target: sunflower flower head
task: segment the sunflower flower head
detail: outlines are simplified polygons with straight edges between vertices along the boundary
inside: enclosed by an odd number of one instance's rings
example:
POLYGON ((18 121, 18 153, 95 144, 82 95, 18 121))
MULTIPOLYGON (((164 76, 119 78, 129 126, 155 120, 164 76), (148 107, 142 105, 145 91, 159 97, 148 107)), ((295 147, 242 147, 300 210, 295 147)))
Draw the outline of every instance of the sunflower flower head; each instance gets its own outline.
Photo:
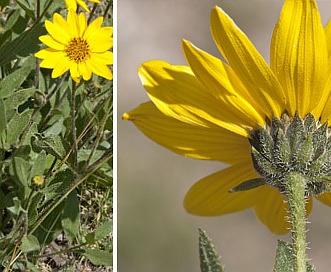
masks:
MULTIPOLYGON (((77 4, 78 5, 82 8, 87 12, 89 13, 90 11, 86 3, 85 2, 87 1, 79 0, 65 0, 65 3, 68 10, 72 10, 76 12, 77 8, 77 4)), ((100 1, 101 0, 89 0, 89 2, 98 3, 99 5, 100 1)))
POLYGON ((87 25, 86 17, 84 13, 77 14, 73 11, 69 11, 66 21, 61 15, 55 13, 53 17, 53 22, 46 20, 45 25, 49 34, 38 37, 48 48, 42 49, 34 55, 42 60, 39 66, 46 68, 53 69, 52 77, 57 78, 69 70, 73 80, 79 83, 79 78, 82 76, 84 80, 89 80, 92 76, 92 72, 109 80, 112 80, 112 73, 108 65, 113 64, 113 54, 109 50, 113 44, 112 33, 113 27, 102 27, 103 17, 96 18, 91 24, 87 25))
POLYGON ((130 120, 148 137, 176 153, 193 158, 219 161, 229 164, 229 167, 201 179, 191 187, 184 200, 184 206, 189 213, 205 216, 216 216, 253 208, 258 218, 274 233, 283 234, 290 230, 289 213, 289 206, 285 192, 288 184, 298 177, 304 181, 304 201, 306 217, 311 212, 313 197, 331 207, 331 140, 330 133, 331 103, 331 75, 330 70, 331 46, 331 23, 323 27, 315 0, 285 0, 280 17, 275 27, 271 43, 270 66, 263 58, 248 38, 221 8, 213 7, 211 14, 211 29, 213 38, 225 61, 219 59, 207 53, 185 40, 181 43, 188 66, 172 65, 163 61, 148 61, 139 67, 139 76, 151 100, 123 115, 123 119, 130 120))

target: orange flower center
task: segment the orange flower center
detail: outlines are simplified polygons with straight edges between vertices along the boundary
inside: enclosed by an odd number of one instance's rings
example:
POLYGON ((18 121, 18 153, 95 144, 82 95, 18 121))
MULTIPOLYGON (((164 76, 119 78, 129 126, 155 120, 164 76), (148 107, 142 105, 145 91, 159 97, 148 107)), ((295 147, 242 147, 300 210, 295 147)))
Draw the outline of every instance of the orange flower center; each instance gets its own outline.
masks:
POLYGON ((89 45, 86 40, 83 39, 79 37, 77 38, 73 38, 69 43, 65 50, 65 52, 67 56, 70 60, 77 62, 75 63, 80 63, 90 58, 90 54, 89 45))

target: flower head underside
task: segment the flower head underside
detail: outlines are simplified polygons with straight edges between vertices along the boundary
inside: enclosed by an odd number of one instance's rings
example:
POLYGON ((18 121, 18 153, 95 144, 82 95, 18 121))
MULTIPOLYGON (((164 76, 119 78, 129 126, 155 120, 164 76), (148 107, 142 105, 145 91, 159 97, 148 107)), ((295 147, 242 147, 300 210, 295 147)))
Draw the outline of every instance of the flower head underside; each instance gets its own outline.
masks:
POLYGON ((182 42, 183 50, 188 66, 172 65, 163 61, 150 61, 142 64, 139 70, 139 76, 151 100, 123 115, 124 119, 130 120, 148 137, 167 148, 181 155, 201 159, 221 161, 231 166, 204 178, 191 187, 184 200, 184 205, 188 212, 199 215, 212 216, 236 212, 244 209, 253 208, 258 218, 274 233, 283 234, 289 231, 288 208, 282 189, 283 184, 279 182, 278 173, 274 174, 273 164, 275 159, 282 166, 286 162, 284 168, 277 168, 275 171, 297 171, 307 179, 306 212, 307 216, 312 209, 312 196, 327 205, 331 206, 331 195, 329 186, 331 171, 330 162, 320 171, 317 166, 327 161, 330 155, 329 132, 328 126, 331 115, 331 77, 329 61, 331 50, 327 46, 331 41, 331 22, 324 29, 315 0, 286 0, 279 19, 275 27, 271 43, 270 66, 266 62, 247 37, 223 10, 218 7, 213 8, 211 15, 211 29, 214 41, 226 61, 221 60, 199 49, 186 40, 182 42), (301 135, 300 144, 295 142, 297 133, 301 135), (322 138, 323 144, 318 143, 322 138))

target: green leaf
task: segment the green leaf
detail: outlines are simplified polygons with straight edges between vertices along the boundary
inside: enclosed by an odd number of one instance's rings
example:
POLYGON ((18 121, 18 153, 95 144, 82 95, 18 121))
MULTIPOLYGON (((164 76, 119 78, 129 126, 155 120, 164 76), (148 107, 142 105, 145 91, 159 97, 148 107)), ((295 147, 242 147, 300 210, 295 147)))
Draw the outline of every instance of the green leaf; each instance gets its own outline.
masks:
POLYGON ((265 179, 261 178, 255 178, 257 179, 253 179, 246 181, 243 182, 237 186, 231 189, 229 192, 234 193, 234 192, 243 191, 249 190, 266 184, 265 179))
POLYGON ((0 99, 0 114, 1 118, 0 119, 0 147, 3 148, 3 146, 5 139, 6 122, 6 109, 5 104, 3 100, 4 99, 0 99))
POLYGON ((31 235, 30 235, 22 237, 22 241, 21 248, 24 253, 32 252, 33 251, 40 250, 40 245, 38 240, 35 236, 31 235))
POLYGON ((56 117, 58 120, 55 122, 53 124, 43 131, 43 135, 47 137, 53 135, 60 135, 63 130, 63 117, 62 117, 58 115, 52 117, 56 117))
POLYGON ((15 114, 18 110, 19 106, 23 104, 25 102, 31 97, 33 96, 37 89, 33 88, 28 88, 30 89, 23 89, 15 92, 9 97, 5 100, 5 106, 7 113, 7 117, 6 119, 8 123, 10 120, 15 114))
POLYGON ((11 213, 13 218, 18 218, 21 213, 25 213, 26 211, 23 209, 21 204, 22 204, 20 199, 17 198, 19 197, 13 196, 9 194, 6 196, 5 202, 9 202, 5 204, 7 204, 8 205, 7 210, 11 213), (9 201, 8 197, 12 198, 9 201), (9 203, 10 202, 12 203, 9 203), (13 205, 10 205, 11 204, 13 205))
POLYGON ((28 179, 30 167, 30 164, 26 161, 23 159, 19 157, 14 157, 11 164, 9 169, 11 174, 15 180, 20 182, 24 187, 27 187, 28 185, 28 179))
POLYGON ((0 3, 1 7, 4 7, 8 5, 10 0, 0 0, 0 3))
POLYGON ((19 1, 17 0, 16 1, 18 4, 26 13, 31 19, 36 20, 33 10, 32 10, 28 7, 19 1))
POLYGON ((40 272, 42 271, 38 269, 34 264, 27 261, 26 265, 26 269, 27 268, 29 272, 40 272))
POLYGON ((65 157, 70 148, 67 143, 65 143, 61 137, 62 136, 56 135, 51 135, 47 137, 44 137, 40 135, 38 135, 38 139, 36 138, 33 139, 33 146, 37 153, 41 150, 44 150, 58 159, 61 160, 65 157))
POLYGON ((27 110, 20 114, 16 113, 12 119, 7 123, 7 131, 6 129, 7 135, 6 142, 8 145, 12 145, 17 143, 22 133, 26 127, 30 119, 33 112, 33 110, 27 110))
MULTIPOLYGON (((273 272, 274 272, 295 271, 295 267, 294 263, 295 261, 292 246, 290 243, 282 241, 278 241, 278 245, 276 253, 276 258, 273 272)), ((311 264, 307 262, 306 264, 307 266, 307 272, 315 272, 315 271, 311 264)))
POLYGON ((61 219, 62 212, 64 208, 65 203, 63 202, 62 202, 40 223, 40 225, 33 234, 36 236, 39 242, 42 246, 44 246, 53 240, 60 234, 62 230, 61 219))
POLYGON ((45 188, 41 189, 44 194, 45 199, 45 203, 52 200, 67 190, 71 182, 73 181, 74 177, 73 173, 68 169, 64 169, 52 176, 52 178, 48 180, 49 184, 45 188))
MULTIPOLYGON (((46 32, 44 27, 42 23, 36 24, 38 25, 33 25, 33 28, 29 29, 22 33, 17 38, 12 41, 1 47, 0 54, 0 66, 2 66, 7 63, 8 63, 19 56, 24 57, 31 55, 35 53, 39 50, 39 46, 40 42, 39 42, 38 38, 46 32)), ((35 61, 34 57, 31 58, 35 61)))
POLYGON ((43 197, 44 197, 42 193, 38 192, 39 193, 34 194, 30 200, 29 202, 28 217, 28 222, 29 226, 31 226, 35 223, 38 218, 39 207, 41 202, 42 202, 43 197))
POLYGON ((111 220, 109 220, 105 222, 100 226, 93 232, 89 233, 85 236, 86 242, 89 244, 95 244, 97 241, 102 239, 108 236, 112 232, 113 228, 113 221, 111 220))
POLYGON ((291 244, 283 241, 278 241, 278 245, 276 253, 276 259, 274 268, 274 272, 293 271, 294 271, 294 263, 293 252, 291 244))
MULTIPOLYGON (((18 9, 17 9, 10 13, 6 21, 4 28, 6 30, 10 30, 12 32, 15 27, 15 26, 19 20, 20 16, 21 17, 20 13, 22 12, 18 9)), ((3 7, 2 4, 1 6, 3 7)))
POLYGON ((6 98, 12 95, 13 95, 14 91, 17 90, 26 79, 30 73, 33 67, 33 63, 32 61, 28 61, 24 63, 24 66, 16 70, 2 79, 0 82, 0 98, 6 98))
POLYGON ((79 229, 80 220, 80 216, 79 203, 76 191, 72 191, 68 196, 66 201, 66 205, 63 212, 61 223, 64 231, 70 244, 72 243, 73 239, 77 236, 79 229))
POLYGON ((112 257, 113 259, 113 255, 112 254, 102 250, 96 249, 85 248, 83 251, 82 255, 83 255, 89 259, 94 265, 101 265, 110 266, 113 264, 112 257))
POLYGON ((33 162, 33 164, 30 171, 29 180, 30 180, 36 175, 43 175, 45 170, 46 160, 46 155, 45 151, 41 151, 33 162))
POLYGON ((224 271, 221 264, 220 259, 216 250, 211 241, 204 231, 201 229, 199 229, 199 246, 200 264, 201 272, 220 272, 224 271))
POLYGON ((110 234, 112 232, 113 228, 113 221, 111 220, 109 220, 105 222, 95 230, 95 236, 96 240, 99 240, 104 238, 110 234))

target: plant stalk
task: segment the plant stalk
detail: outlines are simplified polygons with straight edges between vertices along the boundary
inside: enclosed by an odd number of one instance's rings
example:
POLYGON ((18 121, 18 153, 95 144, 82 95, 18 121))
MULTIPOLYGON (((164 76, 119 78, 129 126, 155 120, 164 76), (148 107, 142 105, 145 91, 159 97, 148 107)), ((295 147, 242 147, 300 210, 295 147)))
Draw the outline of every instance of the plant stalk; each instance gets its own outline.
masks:
POLYGON ((71 106, 70 104, 71 110, 71 126, 72 134, 73 146, 74 168, 75 173, 77 173, 78 167, 78 157, 77 159, 78 153, 77 135, 76 130, 76 90, 77 86, 75 82, 73 81, 72 81, 71 100, 71 106))
POLYGON ((290 216, 291 230, 294 264, 295 268, 294 272, 306 272, 306 212, 305 207, 306 199, 305 195, 306 189, 306 183, 304 179, 300 174, 295 172, 290 172, 287 176, 285 184, 285 189, 288 201, 290 216))

